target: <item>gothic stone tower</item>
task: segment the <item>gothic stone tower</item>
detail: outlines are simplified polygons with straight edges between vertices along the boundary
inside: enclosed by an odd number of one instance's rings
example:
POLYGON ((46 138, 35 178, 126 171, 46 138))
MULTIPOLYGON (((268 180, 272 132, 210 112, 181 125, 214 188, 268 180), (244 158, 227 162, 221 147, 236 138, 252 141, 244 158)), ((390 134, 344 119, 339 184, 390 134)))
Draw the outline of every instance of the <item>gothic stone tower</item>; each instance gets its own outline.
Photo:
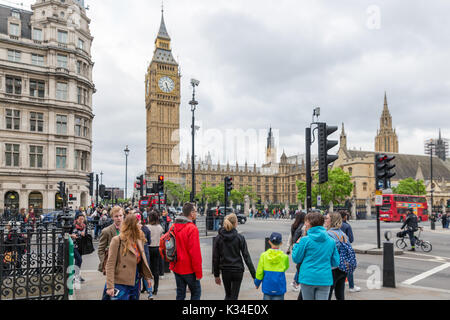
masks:
POLYGON ((399 153, 398 137, 395 131, 392 126, 392 118, 390 112, 388 108, 387 97, 385 93, 385 98, 384 107, 380 121, 380 129, 377 133, 377 137, 375 139, 375 152, 399 153))
POLYGON ((166 181, 168 180, 179 183, 180 176, 179 172, 180 168, 179 151, 179 125, 180 121, 179 117, 180 97, 180 76, 178 64, 173 57, 171 50, 171 39, 167 31, 164 20, 163 11, 162 13, 160 29, 155 42, 155 49, 153 58, 148 68, 146 76, 146 90, 147 130, 147 163, 146 167, 147 179, 156 180, 158 175, 164 175, 166 181))

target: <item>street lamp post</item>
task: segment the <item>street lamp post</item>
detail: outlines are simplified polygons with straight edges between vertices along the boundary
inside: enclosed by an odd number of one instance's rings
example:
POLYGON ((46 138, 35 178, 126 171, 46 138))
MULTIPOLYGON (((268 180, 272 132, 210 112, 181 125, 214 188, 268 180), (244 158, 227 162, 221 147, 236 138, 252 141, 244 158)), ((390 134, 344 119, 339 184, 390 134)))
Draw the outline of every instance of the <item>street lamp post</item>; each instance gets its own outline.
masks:
POLYGON ((100 176, 100 184, 102 185, 103 184, 102 181, 102 177, 104 173, 101 171, 100 176))
POLYGON ((125 194, 124 196, 126 200, 127 198, 127 168, 128 160, 128 156, 130 152, 129 147, 128 149, 128 145, 127 145, 125 150, 124 151, 126 157, 125 180, 125 194))
POLYGON ((433 214, 433 203, 434 205, 433 198, 434 189, 433 182, 433 149, 434 143, 430 144, 430 177, 431 183, 430 181, 431 191, 431 214, 433 214))
POLYGON ((195 111, 199 102, 195 100, 195 87, 199 86, 200 82, 200 81, 193 79, 191 79, 191 84, 193 88, 193 96, 192 101, 188 102, 191 106, 192 118, 192 189, 190 198, 190 202, 193 203, 194 202, 195 192, 195 111))

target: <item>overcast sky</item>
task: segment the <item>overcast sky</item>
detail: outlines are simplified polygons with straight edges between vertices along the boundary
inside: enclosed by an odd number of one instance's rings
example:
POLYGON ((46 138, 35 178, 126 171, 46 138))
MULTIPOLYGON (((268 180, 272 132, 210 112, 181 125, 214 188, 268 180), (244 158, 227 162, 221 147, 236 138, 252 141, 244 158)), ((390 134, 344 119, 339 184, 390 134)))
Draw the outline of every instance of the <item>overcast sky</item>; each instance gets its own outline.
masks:
MULTIPOLYGON (((398 135, 401 153, 424 154, 424 139, 436 137, 441 127, 443 135, 450 138, 449 118, 450 112, 449 20, 450 4, 447 0, 421 1, 381 1, 213 0, 164 0, 166 26, 171 37, 174 56, 179 62, 182 74, 181 123, 181 147, 183 161, 190 147, 189 130, 191 118, 189 102, 191 95, 190 78, 201 80, 197 92, 198 108, 196 116, 201 127, 199 149, 203 155, 210 149, 214 162, 235 164, 236 160, 260 164, 264 159, 264 136, 260 137, 258 147, 249 152, 240 148, 236 151, 213 147, 214 140, 206 141, 218 132, 224 135, 227 129, 267 130, 271 124, 279 136, 278 157, 284 150, 288 156, 304 152, 304 132, 311 119, 314 106, 321 106, 321 120, 340 127, 344 121, 350 148, 372 150, 383 106, 384 92, 387 91, 389 106, 398 135)), ((123 150, 129 144, 129 183, 139 173, 144 171, 146 162, 144 79, 147 68, 153 56, 154 42, 160 25, 161 0, 90 0, 88 15, 92 20, 94 80, 98 92, 93 97, 95 115, 93 167, 96 172, 104 171, 103 182, 123 188, 125 158, 123 150)), ((35 1, 23 0, 26 5, 35 1)))

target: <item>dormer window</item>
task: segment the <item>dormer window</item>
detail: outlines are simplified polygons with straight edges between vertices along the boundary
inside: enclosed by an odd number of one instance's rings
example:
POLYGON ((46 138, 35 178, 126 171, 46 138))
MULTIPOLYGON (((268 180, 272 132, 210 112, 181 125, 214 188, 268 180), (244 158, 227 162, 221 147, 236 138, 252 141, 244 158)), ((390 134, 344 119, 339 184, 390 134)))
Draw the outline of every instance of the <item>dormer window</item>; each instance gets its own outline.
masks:
POLYGON ((11 16, 15 18, 20 19, 20 13, 16 11, 12 11, 11 14, 11 16))
POLYGON ((14 23, 10 23, 9 26, 9 33, 10 35, 18 37, 20 34, 20 27, 19 25, 14 23))

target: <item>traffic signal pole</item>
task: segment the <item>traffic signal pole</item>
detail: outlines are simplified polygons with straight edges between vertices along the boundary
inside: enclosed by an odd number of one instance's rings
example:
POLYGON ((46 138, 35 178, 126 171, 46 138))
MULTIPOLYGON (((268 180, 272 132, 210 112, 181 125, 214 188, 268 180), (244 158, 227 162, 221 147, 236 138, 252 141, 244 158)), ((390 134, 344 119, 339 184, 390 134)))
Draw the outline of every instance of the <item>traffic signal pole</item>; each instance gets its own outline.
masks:
POLYGON ((312 186, 311 165, 311 128, 309 127, 307 128, 306 129, 305 137, 306 153, 306 187, 307 191, 306 204, 306 211, 309 212, 309 211, 312 207, 312 186))

